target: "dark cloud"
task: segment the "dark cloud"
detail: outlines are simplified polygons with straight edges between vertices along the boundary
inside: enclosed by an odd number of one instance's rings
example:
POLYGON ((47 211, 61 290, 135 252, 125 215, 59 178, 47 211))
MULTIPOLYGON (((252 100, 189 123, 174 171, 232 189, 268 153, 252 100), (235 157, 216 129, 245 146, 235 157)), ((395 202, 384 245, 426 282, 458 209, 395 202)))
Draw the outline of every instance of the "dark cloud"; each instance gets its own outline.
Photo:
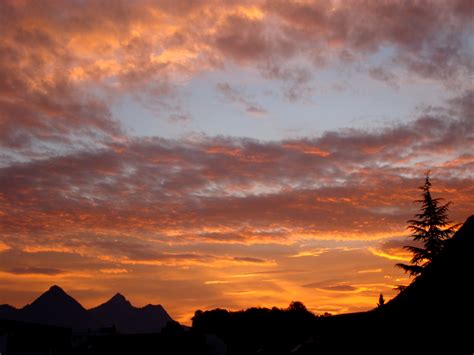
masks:
POLYGON ((351 61, 375 53, 388 46, 396 49, 392 59, 410 71, 419 75, 449 82, 463 77, 472 70, 472 62, 468 59, 471 54, 466 49, 466 36, 472 28, 472 23, 467 20, 468 16, 459 12, 460 7, 472 14, 473 10, 465 1, 452 2, 448 1, 440 1, 435 3, 421 2, 406 3, 401 1, 373 2, 356 0, 340 2, 336 5, 330 2, 301 2, 267 1, 264 9, 282 19, 284 37, 292 42, 299 51, 314 53, 315 49, 322 52, 328 47, 340 52, 341 58, 350 58, 351 61))
POLYGON ((352 285, 340 284, 333 284, 328 281, 317 282, 303 285, 302 287, 309 288, 316 288, 328 291, 343 292, 349 292, 358 291, 357 287, 351 286, 352 285))
POLYGON ((230 102, 235 103, 239 105, 243 108, 245 112, 253 116, 265 116, 267 113, 267 111, 257 103, 252 100, 246 95, 240 92, 229 84, 230 83, 218 83, 216 87, 221 94, 230 102))
POLYGON ((14 267, 6 270, 6 272, 8 272, 14 274, 22 275, 25 274, 31 274, 50 275, 57 275, 62 273, 65 271, 59 269, 43 267, 14 267))
POLYGON ((267 56, 269 52, 276 50, 269 39, 266 37, 264 32, 265 28, 264 23, 258 20, 251 19, 241 16, 231 15, 226 18, 225 22, 220 28, 215 40, 216 48, 220 50, 225 56, 241 62, 252 62, 258 59, 262 60, 267 56))
POLYGON ((348 285, 335 285, 337 286, 332 286, 322 287, 322 289, 329 291, 348 292, 352 291, 356 291, 357 289, 356 287, 348 285))
POLYGON ((191 115, 187 114, 179 113, 181 114, 173 114, 168 117, 168 118, 171 122, 180 123, 185 123, 192 120, 192 119, 191 115))
POLYGON ((266 261, 267 260, 251 257, 234 257, 233 259, 237 261, 252 263, 265 263, 266 261))
POLYGON ((395 88, 399 88, 398 80, 397 76, 386 69, 382 67, 374 67, 369 70, 369 75, 375 79, 378 80, 382 81, 395 88))

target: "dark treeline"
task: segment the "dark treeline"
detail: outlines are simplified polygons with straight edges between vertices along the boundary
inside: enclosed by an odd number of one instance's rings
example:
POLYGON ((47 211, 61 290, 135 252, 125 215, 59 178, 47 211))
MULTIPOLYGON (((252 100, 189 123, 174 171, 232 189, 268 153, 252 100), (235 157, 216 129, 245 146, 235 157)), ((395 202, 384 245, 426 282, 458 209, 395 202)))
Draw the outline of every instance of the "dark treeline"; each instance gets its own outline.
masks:
POLYGON ((207 311, 197 311, 193 319, 192 328, 198 332, 217 335, 228 347, 228 353, 242 354, 249 351, 256 353, 260 352, 271 353, 289 352, 300 342, 305 341, 315 329, 318 317, 312 313, 300 302, 292 302, 287 309, 274 308, 253 308, 233 312, 222 309, 218 309, 207 311))

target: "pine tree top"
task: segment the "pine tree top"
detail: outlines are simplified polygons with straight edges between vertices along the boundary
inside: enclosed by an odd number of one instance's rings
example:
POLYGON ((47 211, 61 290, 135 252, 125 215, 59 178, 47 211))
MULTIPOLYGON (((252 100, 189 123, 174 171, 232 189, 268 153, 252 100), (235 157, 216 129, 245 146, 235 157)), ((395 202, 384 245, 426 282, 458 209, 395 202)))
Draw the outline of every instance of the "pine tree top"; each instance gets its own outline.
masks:
POLYGON ((414 202, 421 203, 420 212, 416 214, 414 219, 408 221, 409 224, 407 228, 412 232, 411 236, 414 241, 422 242, 423 247, 407 246, 403 247, 413 253, 410 265, 396 264, 411 275, 416 275, 420 274, 425 266, 429 264, 444 247, 445 242, 451 237, 458 225, 453 225, 448 216, 450 202, 445 203, 441 203, 442 198, 433 198, 430 191, 432 184, 428 173, 424 185, 419 187, 423 191, 422 196, 423 198, 414 202))

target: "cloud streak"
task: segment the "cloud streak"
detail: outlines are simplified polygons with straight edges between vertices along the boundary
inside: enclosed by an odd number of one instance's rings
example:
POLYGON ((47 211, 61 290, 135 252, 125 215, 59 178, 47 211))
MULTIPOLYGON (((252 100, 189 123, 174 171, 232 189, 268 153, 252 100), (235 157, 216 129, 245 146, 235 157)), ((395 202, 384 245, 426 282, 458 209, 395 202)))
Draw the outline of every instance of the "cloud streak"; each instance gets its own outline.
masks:
POLYGON ((258 117, 267 115, 267 111, 258 104, 259 103, 254 102, 245 95, 241 93, 236 89, 231 86, 230 84, 226 83, 218 83, 217 86, 218 91, 222 93, 225 98, 229 101, 237 104, 243 107, 244 110, 247 114, 258 117))

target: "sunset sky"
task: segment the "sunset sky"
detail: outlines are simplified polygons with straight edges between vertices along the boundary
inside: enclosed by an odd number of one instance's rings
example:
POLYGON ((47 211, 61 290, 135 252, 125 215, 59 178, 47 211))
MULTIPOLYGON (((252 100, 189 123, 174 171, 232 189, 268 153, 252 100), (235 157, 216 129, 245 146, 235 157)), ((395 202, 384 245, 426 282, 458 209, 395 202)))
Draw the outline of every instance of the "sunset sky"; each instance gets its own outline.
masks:
POLYGON ((120 291, 136 306, 161 303, 173 318, 188 325, 196 309, 226 308, 235 310, 253 306, 285 306, 299 299, 312 311, 338 313, 374 308, 381 291, 387 300, 395 294, 394 287, 410 281, 394 264, 410 258, 401 248, 407 241, 406 221, 418 210, 417 200, 426 170, 431 170, 434 196, 451 201, 450 218, 461 223, 474 212, 474 9, 473 0, 418 1, 256 1, 168 0, 118 1, 1 0, 0 9, 0 302, 20 307, 57 283, 87 308, 103 302, 120 291))

